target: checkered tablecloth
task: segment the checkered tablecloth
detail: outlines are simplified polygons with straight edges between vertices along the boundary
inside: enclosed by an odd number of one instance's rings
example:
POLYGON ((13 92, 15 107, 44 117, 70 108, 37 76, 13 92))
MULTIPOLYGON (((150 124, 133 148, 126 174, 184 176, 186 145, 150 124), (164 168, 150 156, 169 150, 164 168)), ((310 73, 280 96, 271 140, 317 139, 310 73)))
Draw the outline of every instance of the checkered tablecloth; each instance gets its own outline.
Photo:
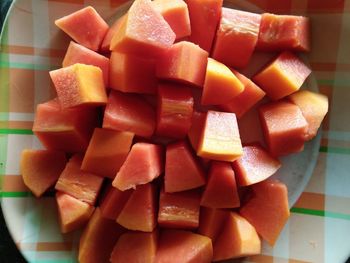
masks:
MULTIPOLYGON (((113 16, 116 9, 124 1, 112 0, 17 0, 12 8, 11 14, 5 26, 1 42, 0 65, 0 190, 1 203, 8 225, 17 245, 30 262, 75 262, 77 234, 62 236, 55 225, 57 214, 54 200, 50 195, 38 200, 29 194, 21 179, 18 166, 20 153, 23 148, 34 148, 39 146, 31 131, 35 105, 46 100, 53 95, 54 90, 48 74, 48 70, 59 67, 70 39, 54 26, 55 19, 79 9, 84 5, 93 5, 108 22, 113 16)), ((291 217, 275 247, 264 246, 264 254, 248 258, 247 262, 328 262, 333 263, 344 262, 350 254, 350 27, 350 1, 340 0, 248 0, 252 4, 263 10, 284 14, 308 15, 312 21, 312 52, 307 56, 316 77, 320 92, 328 96, 330 103, 330 111, 324 123, 319 157, 311 179, 298 201, 291 210, 291 217)), ((239 2, 243 5, 244 0, 232 0, 226 2, 239 2)))

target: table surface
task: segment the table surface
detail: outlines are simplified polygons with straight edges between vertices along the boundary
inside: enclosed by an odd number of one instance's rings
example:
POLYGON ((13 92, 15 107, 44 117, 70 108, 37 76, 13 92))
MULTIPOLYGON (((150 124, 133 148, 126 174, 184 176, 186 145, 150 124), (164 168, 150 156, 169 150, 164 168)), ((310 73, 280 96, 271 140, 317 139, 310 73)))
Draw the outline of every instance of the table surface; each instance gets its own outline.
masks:
MULTIPOLYGON (((350 179, 348 171, 350 167, 350 126, 348 121, 350 111, 345 111, 348 107, 350 98, 349 88, 350 56, 348 45, 350 38, 350 0, 328 1, 305 0, 299 5, 293 0, 293 13, 302 14, 307 11, 316 22, 321 23, 320 27, 315 28, 315 52, 316 56, 311 56, 310 60, 319 84, 320 91, 328 96, 331 102, 337 101, 331 105, 329 116, 325 123, 319 160, 313 176, 308 186, 298 202, 292 210, 292 216, 280 243, 276 249, 270 253, 273 257, 260 257, 262 263, 266 258, 271 262, 343 262, 349 253, 350 217, 349 202, 350 198, 349 189, 350 179), (326 259, 335 258, 337 254, 341 254, 341 260, 331 261, 326 259), (320 3, 318 7, 315 2, 320 3)), ((1 212, 0 213, 0 263, 24 262, 8 234, 1 212)), ((20 22, 27 21, 31 26, 34 22, 29 12, 34 4, 40 5, 41 1, 33 0, 19 0, 15 18, 21 17, 20 22)), ((28 34, 18 38, 12 38, 7 44, 17 46, 32 46, 32 35, 28 34)), ((52 14, 64 14, 56 6, 65 7, 64 1, 49 1, 48 9, 52 14)), ((22 59, 28 59, 28 54, 13 54, 8 64, 19 65, 22 59)), ((19 175, 11 163, 18 163, 17 159, 8 159, 8 175, 19 175)), ((3 190, 10 194, 15 193, 22 193, 23 189, 17 184, 3 190)), ((0 0, 1 14, 1 20, 5 13, 2 9, 7 7, 10 0, 0 0)), ((99 1, 101 10, 108 13, 109 8, 105 8, 105 3, 112 3, 116 0, 99 1)), ((39 32, 35 37, 39 44, 43 34, 39 32)), ((45 57, 45 49, 35 49, 45 57)), ((8 136, 11 140, 21 135, 11 134, 8 136)), ((52 241, 45 236, 41 236, 43 242, 52 241)), ((17 20, 12 18, 12 26, 16 25, 17 20)), ((44 251, 37 254, 49 257, 44 251)), ((44 65, 38 64, 38 71, 44 65)), ((55 51, 60 51, 57 43, 55 51)), ((46 58, 39 63, 51 60, 46 58)), ((259 1, 254 0, 254 2, 268 2, 263 0, 259 1)), ((280 1, 280 3, 286 3, 291 1, 280 1)), ((281 9, 284 14, 288 11, 281 9)), ((30 85, 31 91, 35 87, 30 85)), ((54 31, 49 33, 54 35, 54 31)), ((13 77, 10 73, 8 77, 13 77)), ((30 137, 27 142, 31 142, 30 137)), ((15 154, 10 157, 14 158, 15 154)))
MULTIPOLYGON (((25 261, 15 245, 7 229, 3 216, 1 208, 0 209, 0 262, 4 263, 8 263, 17 262, 15 263, 25 262, 25 261)), ((12 1, 13 0, 1 0, 0 5, 0 29, 1 29, 8 9, 12 1)))

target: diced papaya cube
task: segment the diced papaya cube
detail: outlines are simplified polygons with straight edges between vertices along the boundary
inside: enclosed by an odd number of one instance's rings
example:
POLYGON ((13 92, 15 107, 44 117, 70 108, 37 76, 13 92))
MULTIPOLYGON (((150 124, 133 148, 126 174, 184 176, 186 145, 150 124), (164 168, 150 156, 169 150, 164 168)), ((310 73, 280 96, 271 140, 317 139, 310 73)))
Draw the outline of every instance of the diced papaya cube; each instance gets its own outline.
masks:
POLYGON ((69 153, 76 152, 83 152, 87 147, 94 128, 98 123, 98 115, 96 109, 87 107, 81 108, 82 107, 70 108, 62 108, 56 98, 47 102, 37 105, 37 107, 33 127, 33 132, 47 149, 64 151, 69 153))
POLYGON ((63 68, 51 71, 50 70, 50 75, 58 95, 58 98, 62 108, 67 108, 82 105, 105 105, 107 102, 107 98, 102 71, 99 67, 77 63, 73 65, 63 68))
POLYGON ((61 231, 63 233, 67 233, 80 228, 88 221, 93 212, 95 208, 92 206, 73 197, 67 194, 60 192, 56 192, 56 200, 58 205, 59 219, 61 231))
POLYGON ((260 30, 257 46, 257 49, 267 51, 285 50, 304 51, 309 51, 311 46, 310 41, 310 23, 309 18, 300 16, 282 15, 278 15, 266 13, 262 15, 260 30))
POLYGON ((101 187, 102 186, 103 178, 93 174, 81 171, 80 169, 83 158, 81 155, 77 154, 70 159, 65 168, 61 174, 56 184, 55 189, 61 191, 70 195, 78 199, 91 205, 94 205, 101 187))
POLYGON ((158 56, 167 49, 174 43, 176 36, 169 25, 158 11, 154 9, 150 0, 135 0, 127 13, 125 19, 122 23, 120 30, 116 32, 111 41, 110 50, 125 53, 131 53, 142 56, 151 57, 158 56))
POLYGON ((97 207, 96 209, 84 230, 81 236, 79 244, 79 251, 78 258, 79 262, 84 263, 109 262, 109 258, 112 252, 114 246, 121 234, 125 233, 125 229, 123 228, 114 221, 102 217, 100 209, 97 207))
POLYGON ((272 62, 263 69, 263 70, 253 77, 253 81, 257 83, 266 93, 271 99, 276 100, 280 99, 293 93, 299 90, 302 85, 308 76, 310 75, 311 71, 300 59, 293 54, 287 51, 282 53, 272 62))
POLYGON ((180 140, 180 142, 169 144, 167 147, 166 152, 165 175, 164 180, 165 188, 165 192, 178 192, 193 189, 205 185, 205 178, 204 173, 201 167, 189 148, 186 142, 180 140))
POLYGON ((227 210, 217 209, 205 207, 201 207, 200 214, 199 226, 198 231, 199 234, 209 237, 212 241, 214 244, 217 237, 221 232, 225 223, 225 222, 228 217, 230 212, 227 210))
POLYGON ((112 220, 116 220, 129 198, 133 190, 120 191, 120 190, 115 188, 110 185, 103 199, 100 204, 100 208, 102 216, 105 218, 111 219, 112 220))
POLYGON ((124 207, 121 212, 117 218, 117 222, 124 227, 128 229, 146 232, 151 232, 155 229, 156 225, 156 201, 156 191, 155 186, 149 183, 150 184, 146 184, 137 186, 126 203, 124 207))
POLYGON ((20 165, 20 170, 24 183, 31 191, 36 197, 39 197, 55 183, 64 169, 67 161, 66 158, 65 153, 63 152, 51 150, 32 150, 26 149, 22 151, 20 165))
POLYGON ((194 111, 192 117, 191 127, 189 131, 188 132, 188 137, 194 151, 197 151, 199 143, 200 138, 203 131, 206 117, 206 113, 197 111, 194 111))
POLYGON ((302 113, 309 125, 309 126, 305 140, 310 140, 315 137, 320 126, 324 118, 328 111, 328 98, 324 95, 305 90, 301 90, 293 94, 288 97, 290 101, 297 105, 301 110, 302 113))
POLYGON ((214 243, 213 250, 213 260, 214 262, 223 260, 236 258, 260 254, 261 252, 261 242, 259 237, 254 227, 244 218, 235 212, 231 212, 226 220, 222 231, 214 243))
POLYGON ((134 134, 129 132, 116 131, 98 128, 95 129, 86 152, 82 164, 81 169, 84 171, 90 172, 103 177, 108 177, 113 179, 120 168, 124 162, 130 149, 133 140, 134 134))
POLYGON ((124 13, 124 15, 118 18, 112 25, 108 30, 105 36, 101 45, 100 51, 104 53, 108 53, 110 50, 110 44, 113 37, 117 32, 121 29, 123 21, 124 20, 126 19, 126 15, 124 13))
POLYGON ((119 170, 112 184, 115 187, 122 191, 129 189, 134 188, 139 185, 146 184, 152 181, 160 175, 164 170, 162 146, 149 143, 144 143, 140 142, 134 144, 131 149, 125 161, 119 170))
POLYGON ((201 105, 216 105, 226 103, 228 102, 238 95, 243 92, 244 86, 240 80, 235 76, 228 67, 221 63, 209 57, 207 66, 205 79, 201 101, 201 105))
POLYGON ((182 0, 154 0, 152 2, 153 6, 164 18, 170 26, 176 35, 176 39, 180 39, 189 36, 191 33, 191 27, 188 8, 186 3, 182 0))
POLYGON ((155 122, 155 110, 145 101, 137 95, 133 94, 124 94, 120 92, 116 91, 111 91, 109 96, 107 105, 105 110, 103 122, 103 128, 116 130, 123 131, 128 131, 133 133, 138 136, 149 137, 154 133, 156 123, 155 122))
POLYGON ((243 153, 236 117, 234 113, 228 113, 213 111, 208 111, 207 114, 203 133, 202 134, 197 152, 197 155, 201 157, 221 161, 226 161, 231 162, 235 160, 240 157, 243 153))
POLYGON ((208 52, 202 49, 198 46, 190 42, 182 41, 175 44, 165 52, 162 55, 157 62, 156 69, 156 74, 158 78, 173 80, 184 83, 191 84, 197 86, 202 86, 204 82, 206 69, 207 64, 208 52), (187 62, 191 61, 191 63, 187 62))
POLYGON ((208 182, 202 195, 201 206, 204 206, 214 208, 232 208, 239 207, 240 202, 237 190, 235 175, 230 163, 224 162, 212 161, 210 168, 208 182))
POLYGON ((232 164, 235 172, 240 186, 246 186, 254 184, 262 181, 273 175, 281 166, 280 161, 272 156, 261 147, 257 145, 243 147, 243 153, 242 157, 237 160, 232 164))
POLYGON ((77 42, 82 45, 94 51, 98 51, 103 40, 108 30, 108 25, 101 17, 92 6, 88 6, 69 15, 63 17, 55 21, 56 26, 57 26, 71 37, 77 42))
POLYGON ((290 215, 287 189, 286 185, 276 180, 267 180, 252 186, 253 194, 251 198, 241 207, 240 214, 254 226, 256 230, 269 244, 273 246, 278 238, 279 235, 287 221, 290 215))
POLYGON ((203 49, 210 53, 213 43, 216 31, 221 17, 223 0, 185 0, 188 6, 191 24, 191 32, 190 41, 199 45, 203 49))
POLYGON ((157 90, 156 65, 155 60, 150 58, 145 58, 133 55, 134 54, 127 54, 116 52, 112 52, 110 59, 110 81, 109 79, 110 88, 124 92, 138 93, 151 94, 155 94, 157 90))
POLYGON ((265 96, 265 92, 261 89, 254 83, 248 78, 236 71, 231 69, 232 71, 244 86, 244 90, 228 102, 224 104, 217 106, 224 111, 236 113, 237 118, 240 118, 254 106, 258 102, 265 96))
POLYGON ((265 98, 256 105, 251 108, 248 112, 239 119, 237 120, 241 137, 241 141, 243 145, 249 145, 253 143, 258 143, 261 145, 266 146, 259 115, 259 108, 269 99, 265 98))
POLYGON ((125 262, 134 263, 140 262, 147 263, 154 263, 156 253, 157 245, 158 232, 156 230, 151 233, 132 232, 128 232, 120 236, 120 237, 115 246, 111 255, 110 262, 113 263, 127 263, 125 262))
POLYGON ((286 155, 302 151, 308 129, 308 124, 303 115, 299 107, 289 102, 281 101, 270 103, 261 106, 259 110, 262 127, 265 139, 268 145, 270 153, 276 156, 286 155))
POLYGON ((247 66, 255 48, 258 38, 259 30, 261 19, 261 15, 249 12, 242 11, 229 8, 222 8, 222 17, 217 31, 216 38, 213 50, 212 57, 217 60, 229 66, 236 68, 241 68, 247 66))
POLYGON ((194 103, 194 99, 190 89, 187 87, 179 86, 179 85, 161 84, 158 89, 157 121, 157 125, 156 130, 157 135, 173 138, 185 138, 191 126, 192 116, 194 103))
POLYGON ((170 228, 179 228, 194 229, 198 227, 199 223, 200 204, 200 200, 201 196, 199 191, 197 190, 186 191, 174 193, 166 193, 163 189, 160 194, 159 202, 158 223, 161 227, 170 228))
POLYGON ((180 258, 182 263, 190 263, 194 262, 199 263, 210 263, 212 259, 213 253, 212 244, 211 240, 207 237, 187 231, 179 230, 163 230, 160 235, 158 243, 158 247, 156 255, 155 263, 166 263, 179 262, 180 258))
POLYGON ((85 64, 88 65, 92 65, 98 67, 102 70, 104 82, 104 86, 108 86, 109 76, 109 60, 108 58, 72 41, 71 41, 68 48, 62 63, 62 66, 65 67, 73 65, 77 63, 85 64))

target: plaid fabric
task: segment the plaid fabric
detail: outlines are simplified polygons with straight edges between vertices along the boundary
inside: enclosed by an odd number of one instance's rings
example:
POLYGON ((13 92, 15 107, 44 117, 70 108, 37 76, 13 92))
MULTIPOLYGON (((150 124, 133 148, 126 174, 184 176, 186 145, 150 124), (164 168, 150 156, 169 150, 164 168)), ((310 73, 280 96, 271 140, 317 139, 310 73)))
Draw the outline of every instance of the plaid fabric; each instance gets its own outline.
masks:
MULTIPOLYGON (((50 69, 59 67, 70 39, 57 29, 54 24, 55 19, 77 10, 86 5, 93 5, 102 16, 108 21, 112 20, 116 10, 125 1, 111 0, 94 1, 90 0, 17 0, 5 28, 1 43, 0 66, 0 191, 2 206, 7 223, 17 245, 29 262, 76 262, 78 233, 61 236, 57 223, 56 203, 52 197, 47 196, 39 200, 32 197, 22 182, 18 166, 20 153, 23 148, 36 148, 41 146, 32 134, 31 130, 35 105, 53 96, 52 86, 48 73, 50 69)), ((313 52, 307 56, 315 74, 320 92, 328 96, 330 101, 330 111, 324 123, 319 155, 311 180, 297 202, 291 210, 291 217, 274 249, 264 244, 263 255, 247 258, 246 262, 344 262, 350 254, 350 190, 350 123, 349 119, 350 83, 350 1, 340 0, 249 0, 231 0, 239 6, 249 6, 276 13, 307 15, 312 19, 313 52)))

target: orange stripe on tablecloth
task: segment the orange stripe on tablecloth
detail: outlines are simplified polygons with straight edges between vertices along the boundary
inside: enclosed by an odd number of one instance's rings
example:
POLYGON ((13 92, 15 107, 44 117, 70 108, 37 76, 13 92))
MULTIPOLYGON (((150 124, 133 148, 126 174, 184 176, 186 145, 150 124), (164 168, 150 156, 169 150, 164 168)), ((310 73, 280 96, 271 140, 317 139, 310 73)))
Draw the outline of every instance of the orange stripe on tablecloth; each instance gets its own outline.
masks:
POLYGON ((327 141, 327 145, 321 145, 323 146, 339 148, 346 149, 350 149, 350 141, 338 140, 332 139, 328 139, 327 141))
POLYGON ((33 122, 31 121, 0 121, 0 130, 2 127, 2 129, 6 128, 7 129, 29 129, 31 130, 33 126, 33 122))
POLYGON ((310 262, 294 259, 286 259, 284 258, 267 255, 257 255, 253 256, 247 257, 247 261, 249 262, 262 263, 272 263, 275 261, 273 260, 281 261, 283 262, 288 260, 289 263, 308 263, 310 262))
POLYGON ((316 71, 350 71, 350 64, 340 63, 328 63, 312 62, 311 64, 311 68, 316 71))
POLYGON ((25 185, 23 181, 22 176, 14 175, 4 175, 2 181, 3 183, 2 188, 3 192, 27 192, 29 191, 27 187, 25 185))
POLYGON ((10 45, 4 45, 2 51, 2 52, 7 53, 25 55, 33 55, 50 57, 59 58, 64 57, 66 50, 52 49, 39 48, 26 46, 10 45))
POLYGON ((325 202, 325 196, 322 194, 317 193, 303 192, 294 206, 294 207, 311 209, 318 210, 324 210, 325 202))
POLYGON ((350 214, 350 208, 349 204, 350 202, 350 198, 330 195, 326 195, 319 193, 303 192, 294 206, 294 208, 312 209, 313 210, 324 211, 336 213, 346 214, 346 215, 350 214))
POLYGON ((17 247, 25 251, 68 251, 72 250, 73 244, 70 242, 48 242, 28 243, 24 243, 20 242, 22 243, 16 243, 17 247))

